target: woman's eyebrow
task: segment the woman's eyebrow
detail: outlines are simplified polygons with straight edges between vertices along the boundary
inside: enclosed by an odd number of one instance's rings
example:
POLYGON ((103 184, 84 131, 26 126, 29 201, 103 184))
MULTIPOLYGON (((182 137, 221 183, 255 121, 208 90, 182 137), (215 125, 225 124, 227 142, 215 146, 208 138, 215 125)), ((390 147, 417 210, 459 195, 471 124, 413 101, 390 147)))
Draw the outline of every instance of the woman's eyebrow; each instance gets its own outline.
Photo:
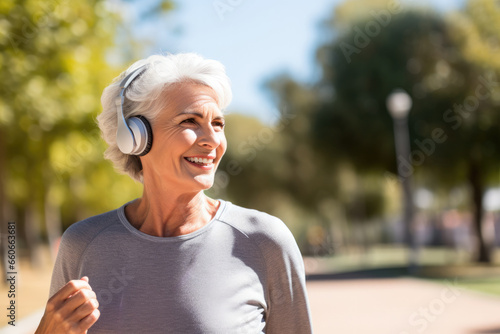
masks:
MULTIPOLYGON (((204 116, 202 113, 191 111, 184 111, 180 113, 175 117, 186 115, 192 115, 201 118, 205 117, 204 116)), ((214 117, 214 119, 220 119, 224 120, 224 116, 221 115, 219 116, 214 117)))
POLYGON ((203 114, 198 112, 190 111, 184 111, 180 113, 176 116, 191 115, 193 115, 199 117, 199 118, 203 118, 203 114))

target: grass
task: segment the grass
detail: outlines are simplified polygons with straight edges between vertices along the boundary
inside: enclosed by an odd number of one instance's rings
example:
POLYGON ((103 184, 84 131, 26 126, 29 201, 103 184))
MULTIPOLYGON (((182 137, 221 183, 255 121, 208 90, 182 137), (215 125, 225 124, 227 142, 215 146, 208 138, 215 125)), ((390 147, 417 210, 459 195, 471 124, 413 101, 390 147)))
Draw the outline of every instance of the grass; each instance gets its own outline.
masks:
MULTIPOLYGON (((365 251, 359 248, 352 248, 343 250, 332 256, 326 257, 305 257, 306 267, 311 272, 328 272, 333 273, 364 269, 388 267, 403 267, 407 265, 408 261, 408 252, 406 248, 401 246, 385 245, 376 245, 365 251)), ((419 264, 423 266, 462 265, 471 263, 471 256, 465 252, 443 247, 427 247, 419 250, 418 254, 419 264)), ((500 251, 497 251, 495 259, 495 266, 500 265, 500 251)))
POLYGON ((476 291, 492 295, 500 296, 500 278, 479 278, 477 279, 461 279, 457 280, 457 286, 467 289, 476 291))
POLYGON ((414 275, 407 272, 408 253, 405 247, 397 246, 376 245, 365 252, 358 249, 350 249, 329 257, 308 257, 304 259, 308 275, 312 278, 327 274, 325 278, 335 279, 393 277, 411 276, 439 283, 450 280, 456 281, 458 286, 471 290, 493 295, 500 296, 500 250, 495 251, 493 263, 489 265, 482 265, 473 262, 471 256, 465 252, 458 252, 452 249, 441 247, 419 249, 419 265, 418 270, 414 275))

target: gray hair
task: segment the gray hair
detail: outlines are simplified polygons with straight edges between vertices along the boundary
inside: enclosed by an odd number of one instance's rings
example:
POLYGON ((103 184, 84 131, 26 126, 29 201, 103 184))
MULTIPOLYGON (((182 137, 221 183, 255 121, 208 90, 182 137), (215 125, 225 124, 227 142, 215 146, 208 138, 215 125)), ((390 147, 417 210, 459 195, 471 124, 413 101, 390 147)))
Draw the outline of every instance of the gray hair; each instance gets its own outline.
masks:
POLYGON ((102 137, 109 146, 103 156, 112 162, 115 168, 120 172, 130 176, 135 180, 143 182, 142 166, 139 157, 125 154, 120 151, 116 143, 117 121, 117 115, 115 100, 120 91, 119 84, 126 75, 141 66, 147 64, 147 68, 127 89, 125 94, 126 98, 123 107, 125 118, 140 115, 144 116, 153 124, 158 114, 164 107, 167 101, 161 96, 165 89, 174 84, 182 82, 196 82, 212 88, 216 95, 219 108, 223 110, 229 105, 232 95, 229 79, 226 74, 224 66, 218 61, 205 59, 195 53, 183 53, 179 54, 154 55, 136 62, 118 76, 109 86, 104 89, 101 99, 103 111, 97 118, 102 137))

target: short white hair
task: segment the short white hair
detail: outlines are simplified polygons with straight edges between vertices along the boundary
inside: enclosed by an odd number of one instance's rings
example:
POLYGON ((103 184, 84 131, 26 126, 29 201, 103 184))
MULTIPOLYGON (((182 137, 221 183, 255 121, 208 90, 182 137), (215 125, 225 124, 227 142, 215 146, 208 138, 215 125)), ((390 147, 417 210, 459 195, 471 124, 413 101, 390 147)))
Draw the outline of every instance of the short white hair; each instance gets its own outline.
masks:
POLYGON ((147 65, 147 69, 138 77, 132 83, 126 90, 125 94, 126 98, 123 107, 124 114, 126 119, 133 116, 141 115, 147 118, 150 123, 154 123, 155 119, 167 102, 165 98, 161 98, 162 93, 170 86, 182 82, 193 82, 202 84, 212 88, 216 95, 219 108, 223 111, 230 103, 232 95, 229 79, 226 74, 224 66, 218 61, 205 59, 199 55, 192 53, 182 53, 178 54, 154 55, 136 62, 114 79, 112 83, 104 89, 101 99, 103 111, 97 118, 102 137, 108 145, 104 157, 112 162, 115 168, 120 172, 128 175, 139 182, 143 182, 142 165, 138 156, 128 155, 121 152, 116 144, 117 120, 117 113, 115 103, 115 99, 120 92, 119 84, 124 77, 142 65, 147 65))

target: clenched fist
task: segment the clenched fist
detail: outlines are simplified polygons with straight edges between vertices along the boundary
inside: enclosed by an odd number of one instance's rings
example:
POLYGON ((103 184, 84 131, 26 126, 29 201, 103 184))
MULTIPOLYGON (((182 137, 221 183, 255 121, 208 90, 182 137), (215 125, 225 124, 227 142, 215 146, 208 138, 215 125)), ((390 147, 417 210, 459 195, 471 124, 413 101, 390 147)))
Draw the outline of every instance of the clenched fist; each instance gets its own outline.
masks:
POLYGON ((85 334, 90 327, 97 321, 100 315, 98 308, 98 303, 95 292, 90 287, 88 277, 85 276, 80 279, 70 281, 51 297, 47 303, 43 317, 35 334, 85 334))

